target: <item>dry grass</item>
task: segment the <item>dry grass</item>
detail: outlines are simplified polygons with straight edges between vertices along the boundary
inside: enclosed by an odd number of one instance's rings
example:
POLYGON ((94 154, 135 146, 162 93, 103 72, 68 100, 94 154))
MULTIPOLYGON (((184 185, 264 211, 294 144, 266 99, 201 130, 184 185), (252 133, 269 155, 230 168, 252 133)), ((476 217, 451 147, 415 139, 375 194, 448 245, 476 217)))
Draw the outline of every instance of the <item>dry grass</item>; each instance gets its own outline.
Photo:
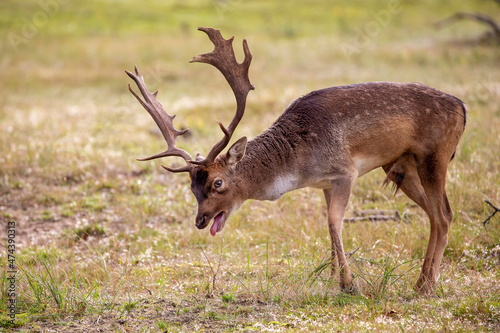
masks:
MULTIPOLYGON (((343 2, 334 5, 326 1, 294 2, 282 7, 266 1, 248 3, 229 1, 151 1, 143 3, 110 1, 61 4, 44 26, 15 51, 9 41, 9 33, 22 34, 23 22, 44 9, 34 0, 23 5, 8 0, 0 3, 0 31, 3 43, 0 64, 0 222, 16 221, 18 274, 16 331, 37 331, 213 331, 492 331, 500 329, 500 232, 498 215, 485 227, 481 222, 490 213, 485 198, 500 206, 500 53, 498 47, 457 45, 451 41, 480 34, 482 26, 464 24, 437 32, 429 25, 458 9, 500 13, 493 2, 462 1, 460 5, 402 2, 400 10, 359 52, 347 57, 341 47, 354 41, 378 11, 387 9, 387 3, 343 2), (157 162, 137 162, 135 158, 159 152, 164 145, 151 120, 126 90, 128 79, 122 70, 140 66, 151 89, 159 88, 164 107, 176 115, 177 127, 191 127, 192 136, 178 140, 180 146, 192 152, 204 152, 220 137, 214 118, 227 123, 233 115, 233 98, 221 76, 208 66, 187 64, 193 55, 212 49, 204 34, 194 32, 197 25, 222 27, 224 36, 236 34, 236 45, 246 36, 254 57, 250 75, 257 89, 249 95, 248 110, 235 136, 256 136, 269 125, 293 99, 312 90, 335 85, 367 81, 418 81, 459 96, 470 106, 467 128, 449 172, 447 188, 455 216, 435 298, 421 298, 411 289, 418 275, 429 232, 425 214, 403 195, 392 197, 389 190, 380 189, 384 176, 378 170, 358 180, 346 216, 369 209, 395 210, 407 218, 404 222, 354 223, 344 225, 344 240, 362 292, 355 296, 343 295, 329 278, 327 220, 321 192, 309 189, 289 193, 276 202, 247 202, 229 221, 222 235, 213 238, 193 226, 197 205, 189 190, 187 176, 164 173, 157 162)), ((0 324, 8 328, 4 270, 0 324)), ((8 240, 3 226, 0 239, 8 240)), ((7 263, 5 248, 0 260, 7 263)))

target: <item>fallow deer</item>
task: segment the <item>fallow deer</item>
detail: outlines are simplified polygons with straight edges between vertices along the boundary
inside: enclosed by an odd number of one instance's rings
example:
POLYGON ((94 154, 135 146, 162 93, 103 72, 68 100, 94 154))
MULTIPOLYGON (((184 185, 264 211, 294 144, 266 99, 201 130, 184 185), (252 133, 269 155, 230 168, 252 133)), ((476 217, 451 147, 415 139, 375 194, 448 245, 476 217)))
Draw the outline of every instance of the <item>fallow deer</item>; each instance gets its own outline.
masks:
POLYGON ((235 95, 237 107, 235 116, 227 128, 218 121, 224 136, 210 151, 205 159, 199 153, 194 160, 189 153, 175 146, 175 139, 189 130, 175 130, 172 121, 175 116, 168 115, 154 93, 149 92, 136 66, 135 74, 125 71, 137 84, 143 99, 128 85, 131 92, 154 119, 167 143, 168 149, 162 153, 139 160, 143 161, 169 156, 177 156, 186 160, 186 165, 179 168, 162 167, 173 173, 187 172, 191 179, 191 189, 198 203, 198 212, 195 222, 196 228, 203 229, 213 220, 210 232, 212 236, 221 231, 230 215, 247 199, 276 200, 287 192, 305 187, 322 188, 327 203, 329 231, 332 245, 332 259, 336 257, 340 271, 340 288, 345 291, 354 291, 352 277, 343 248, 341 232, 344 214, 354 181, 359 177, 376 168, 382 167, 386 174, 385 184, 391 181, 426 212, 430 221, 430 236, 421 274, 414 288, 421 294, 435 293, 435 286, 453 215, 445 189, 447 168, 454 155, 466 122, 466 106, 460 99, 422 84, 412 83, 373 82, 333 87, 314 91, 293 101, 273 125, 252 140, 242 137, 223 153, 244 113, 248 92, 254 89, 247 75, 252 57, 245 39, 243 40, 244 58, 242 63, 237 63, 232 45, 233 38, 225 40, 219 31, 211 28, 198 28, 206 33, 215 46, 212 52, 196 56, 190 61, 212 64, 224 75, 235 95))

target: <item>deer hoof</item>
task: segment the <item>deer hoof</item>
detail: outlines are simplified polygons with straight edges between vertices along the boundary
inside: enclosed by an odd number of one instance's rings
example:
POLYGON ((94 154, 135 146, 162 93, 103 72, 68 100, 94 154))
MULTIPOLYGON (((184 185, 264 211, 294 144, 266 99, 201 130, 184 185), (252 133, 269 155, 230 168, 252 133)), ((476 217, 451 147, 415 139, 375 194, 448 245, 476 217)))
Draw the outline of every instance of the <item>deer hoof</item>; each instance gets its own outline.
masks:
POLYGON ((423 296, 434 296, 435 294, 435 283, 432 281, 426 278, 420 277, 414 287, 417 293, 423 296))

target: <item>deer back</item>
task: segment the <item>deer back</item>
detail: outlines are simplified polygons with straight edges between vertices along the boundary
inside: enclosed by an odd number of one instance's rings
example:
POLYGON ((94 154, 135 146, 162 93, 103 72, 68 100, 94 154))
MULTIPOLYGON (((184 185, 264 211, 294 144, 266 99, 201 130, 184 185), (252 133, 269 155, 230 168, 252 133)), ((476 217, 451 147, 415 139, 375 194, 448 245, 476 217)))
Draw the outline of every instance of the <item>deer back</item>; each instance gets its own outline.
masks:
POLYGON ((455 97, 424 85, 415 83, 401 83, 373 82, 324 89, 312 92, 292 102, 272 126, 255 139, 248 142, 245 156, 237 166, 237 170, 252 188, 250 198, 272 200, 293 189, 309 186, 321 188, 327 188, 333 179, 354 168, 360 176, 373 169, 390 163, 406 152, 423 160, 437 149, 450 150, 450 160, 465 126, 466 112, 464 103, 455 97))

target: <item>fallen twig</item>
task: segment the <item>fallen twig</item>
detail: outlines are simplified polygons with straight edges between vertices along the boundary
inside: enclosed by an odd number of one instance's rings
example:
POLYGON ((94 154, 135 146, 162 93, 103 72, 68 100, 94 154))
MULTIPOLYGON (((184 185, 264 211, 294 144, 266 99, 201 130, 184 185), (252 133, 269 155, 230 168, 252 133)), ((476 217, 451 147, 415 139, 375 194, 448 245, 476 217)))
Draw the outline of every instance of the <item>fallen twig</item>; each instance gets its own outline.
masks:
POLYGON ((362 221, 378 222, 381 221, 400 221, 400 219, 393 216, 375 215, 371 215, 367 216, 347 218, 346 218, 342 221, 345 223, 352 223, 362 221))
POLYGON ((357 252, 360 248, 361 247, 357 247, 356 249, 351 252, 350 252, 345 253, 352 257, 356 251, 357 252))
POLYGON ((401 221, 401 215, 396 211, 371 210, 365 210, 360 212, 354 211, 354 217, 348 218, 344 218, 343 221, 345 223, 353 223, 361 221, 377 222, 382 221, 401 221))
POLYGON ((496 213, 500 211, 500 209, 492 204, 489 200, 485 200, 485 202, 491 206, 494 210, 486 219, 482 222, 484 226, 493 218, 496 213))
POLYGON ((220 267, 222 259, 223 243, 223 237, 221 237, 221 250, 219 256, 219 260, 217 265, 216 272, 214 269, 208 257, 203 248, 201 249, 203 254, 205 257, 213 274, 212 281, 212 291, 210 291, 210 286, 208 286, 207 298, 209 298, 213 297, 213 292, 215 291, 217 275, 219 274, 220 267))
POLYGON ((500 37, 500 25, 492 18, 484 14, 478 13, 458 12, 453 15, 449 17, 439 21, 434 24, 436 28, 440 29, 456 21, 463 20, 467 19, 477 21, 485 24, 489 26, 495 34, 496 36, 500 37))

